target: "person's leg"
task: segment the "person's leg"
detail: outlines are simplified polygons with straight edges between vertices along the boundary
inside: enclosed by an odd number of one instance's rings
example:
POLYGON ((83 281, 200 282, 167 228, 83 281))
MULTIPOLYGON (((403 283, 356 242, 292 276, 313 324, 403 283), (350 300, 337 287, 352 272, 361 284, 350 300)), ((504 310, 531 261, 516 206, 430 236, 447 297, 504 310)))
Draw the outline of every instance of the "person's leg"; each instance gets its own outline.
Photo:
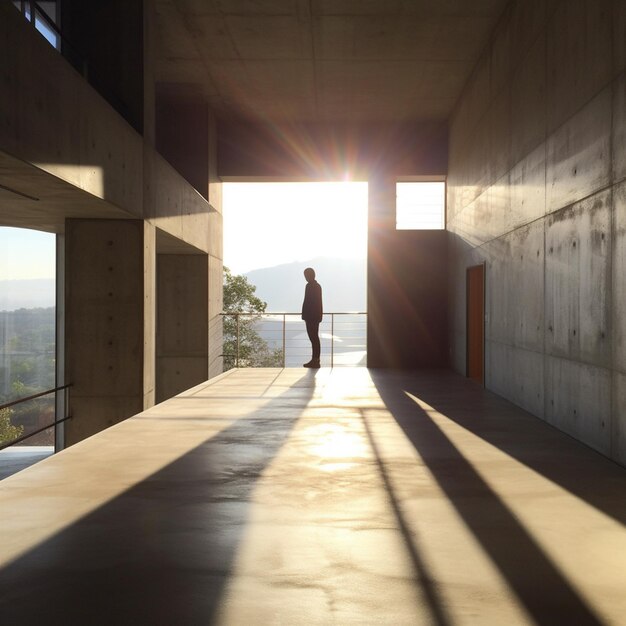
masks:
POLYGON ((312 357, 311 362, 315 362, 319 363, 321 350, 321 346, 319 336, 319 322, 306 321, 306 327, 308 336, 311 342, 312 348, 312 357))

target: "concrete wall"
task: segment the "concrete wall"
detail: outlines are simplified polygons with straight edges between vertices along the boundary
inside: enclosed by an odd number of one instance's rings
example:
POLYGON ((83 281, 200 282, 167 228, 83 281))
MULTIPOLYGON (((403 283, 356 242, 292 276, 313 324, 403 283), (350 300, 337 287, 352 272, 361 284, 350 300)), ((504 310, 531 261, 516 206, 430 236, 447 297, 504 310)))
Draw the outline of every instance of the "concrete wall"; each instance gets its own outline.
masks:
POLYGON ((446 174, 447 138, 445 124, 437 122, 411 123, 400 122, 396 124, 264 124, 219 123, 218 159, 220 176, 225 179, 253 179, 258 177, 282 180, 345 180, 347 175, 351 180, 366 180, 383 172, 407 175, 426 173, 446 174))
POLYGON ((486 262, 486 386, 621 463, 626 463, 626 327, 624 311, 626 188, 626 75, 626 4, 609 0, 511 1, 467 86, 451 120, 449 151, 448 210, 451 319, 450 324, 451 357, 456 370, 465 372, 466 334, 465 270, 468 266, 486 262))
MULTIPOLYGON (((134 42, 123 27, 120 35, 134 51, 126 73, 111 72, 110 78, 119 78, 119 93, 129 95, 135 125, 144 129, 142 137, 56 50, 7 2, 0 2, 0 164, 0 174, 6 175, 9 164, 11 186, 32 197, 27 210, 10 195, 0 196, 0 224, 49 229, 66 234, 65 263, 66 278, 65 381, 73 384, 71 409, 74 417, 65 428, 69 445, 140 411, 155 402, 221 372, 222 241, 221 182, 217 174, 216 120, 206 109, 203 130, 203 197, 155 150, 155 91, 152 58, 154 1, 133 3, 131 25, 140 29, 143 9, 143 37, 134 42), (160 232, 173 260, 181 249, 193 259, 190 274, 169 282, 178 269, 162 262, 157 272, 157 237, 160 232), (157 323, 157 304, 163 317, 160 328, 157 323), (164 295, 157 303, 157 282, 164 295), (178 304, 164 305, 178 296, 178 304)), ((78 23, 98 17, 83 12, 87 5, 73 3, 78 23)), ((106 9, 89 2, 90 7, 117 15, 123 3, 116 2, 106 9)), ((117 60, 108 69, 114 69, 127 48, 123 41, 113 54, 117 60)), ((107 50, 97 58, 107 65, 107 50)), ((107 30, 106 19, 98 27, 107 30)))
POLYGON ((155 123, 156 148, 167 160, 204 198, 208 199, 209 118, 208 106, 202 95, 178 93, 174 85, 172 88, 161 88, 156 92, 155 123))
POLYGON ((143 44, 144 0, 63 0, 60 4, 62 30, 67 43, 62 46, 64 56, 80 70, 84 71, 89 81, 108 102, 140 133, 143 128, 143 44))
POLYGON ((153 345, 152 326, 145 323, 145 316, 151 314, 154 290, 152 284, 154 257, 153 231, 140 220, 77 220, 67 220, 65 259, 67 269, 65 279, 66 292, 65 303, 66 329, 66 380, 72 383, 71 411, 74 418, 66 423, 66 444, 71 445, 153 404, 154 390, 154 366, 150 359, 151 351, 145 349, 145 343, 153 345))
POLYGON ((206 380, 208 376, 208 298, 209 283, 208 276, 209 266, 207 255, 158 254, 157 259, 157 325, 156 348, 156 402, 160 402, 206 380))
MULTIPOLYGON (((130 218, 150 219, 153 225, 208 253, 210 204, 154 150, 153 129, 144 128, 147 140, 134 130, 94 88, 8 3, 0 3, 0 80, 3 88, 0 103, 0 151, 33 166, 32 180, 38 169, 67 183, 68 189, 81 190, 111 207, 111 217, 119 217, 120 208, 130 218)), ((85 197, 77 193, 65 199, 66 216, 84 215, 85 197)), ((32 181, 26 178, 17 188, 27 191, 32 181)), ((38 190, 36 194, 43 206, 47 198, 38 190)), ((154 113, 145 117, 154 121, 154 113)), ((102 207, 98 217, 104 216, 102 207)), ((8 205, 3 211, 11 211, 8 205)))
POLYGON ((368 285, 367 363, 369 367, 420 368, 446 367, 448 358, 447 341, 447 264, 446 247, 447 239, 445 231, 424 231, 396 230, 395 223, 396 189, 396 177, 390 174, 386 176, 373 176, 369 182, 368 285))

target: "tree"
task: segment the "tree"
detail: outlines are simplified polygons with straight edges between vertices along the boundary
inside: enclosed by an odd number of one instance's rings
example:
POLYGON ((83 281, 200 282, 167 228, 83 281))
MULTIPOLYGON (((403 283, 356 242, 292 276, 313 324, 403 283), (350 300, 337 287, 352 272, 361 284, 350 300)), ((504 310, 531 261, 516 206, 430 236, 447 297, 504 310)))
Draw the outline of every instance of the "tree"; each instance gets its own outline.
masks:
POLYGON ((18 438, 22 435, 24 428, 23 426, 16 426, 11 423, 12 410, 9 407, 4 409, 0 410, 0 443, 8 442, 18 438))
POLYGON ((228 268, 224 267, 223 301, 224 321, 223 335, 224 339, 224 371, 236 367, 238 362, 239 367, 278 367, 282 365, 282 348, 271 349, 255 328, 256 324, 266 310, 268 304, 255 295, 256 288, 245 276, 233 275, 228 268), (234 313, 244 314, 237 317, 234 313))

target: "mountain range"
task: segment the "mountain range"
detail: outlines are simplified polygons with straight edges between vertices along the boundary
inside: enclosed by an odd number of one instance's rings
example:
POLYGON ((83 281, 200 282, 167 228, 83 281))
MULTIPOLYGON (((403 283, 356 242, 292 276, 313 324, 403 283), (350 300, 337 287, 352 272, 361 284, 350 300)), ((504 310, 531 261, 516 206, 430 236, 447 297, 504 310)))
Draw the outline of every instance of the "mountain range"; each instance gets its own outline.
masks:
MULTIPOLYGON (((318 282, 322 285, 324 310, 330 312, 366 311, 366 259, 350 259, 321 257, 303 262, 295 262, 251 271, 245 274, 251 283, 257 287, 256 295, 266 302, 268 312, 289 312, 298 313, 301 309, 305 285, 303 270, 307 267, 313 267, 316 271, 318 282)), ((11 311, 19 309, 45 308, 55 306, 55 279, 32 279, 30 280, 0 280, 0 311, 11 311)))
POLYGON ((302 306, 305 284, 303 270, 307 267, 313 267, 316 272, 316 278, 322 287, 324 311, 329 312, 366 311, 366 259, 352 259, 321 257, 302 262, 296 262, 249 271, 245 275, 256 288, 256 295, 267 303, 267 312, 299 312, 302 306))
POLYGON ((40 308, 46 308, 55 306, 55 279, 25 279, 23 280, 0 280, 0 311, 11 311, 23 308, 27 309, 40 308))

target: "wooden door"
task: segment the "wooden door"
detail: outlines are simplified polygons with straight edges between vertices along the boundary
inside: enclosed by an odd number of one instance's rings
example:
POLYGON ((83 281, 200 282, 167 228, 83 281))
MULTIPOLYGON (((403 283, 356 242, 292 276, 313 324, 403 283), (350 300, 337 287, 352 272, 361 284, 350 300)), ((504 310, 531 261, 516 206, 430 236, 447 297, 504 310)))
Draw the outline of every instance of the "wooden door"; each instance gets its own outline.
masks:
POLYGON ((484 264, 467 268, 467 376, 480 384, 484 384, 484 326, 485 314, 484 310, 485 292, 485 275, 484 264))

